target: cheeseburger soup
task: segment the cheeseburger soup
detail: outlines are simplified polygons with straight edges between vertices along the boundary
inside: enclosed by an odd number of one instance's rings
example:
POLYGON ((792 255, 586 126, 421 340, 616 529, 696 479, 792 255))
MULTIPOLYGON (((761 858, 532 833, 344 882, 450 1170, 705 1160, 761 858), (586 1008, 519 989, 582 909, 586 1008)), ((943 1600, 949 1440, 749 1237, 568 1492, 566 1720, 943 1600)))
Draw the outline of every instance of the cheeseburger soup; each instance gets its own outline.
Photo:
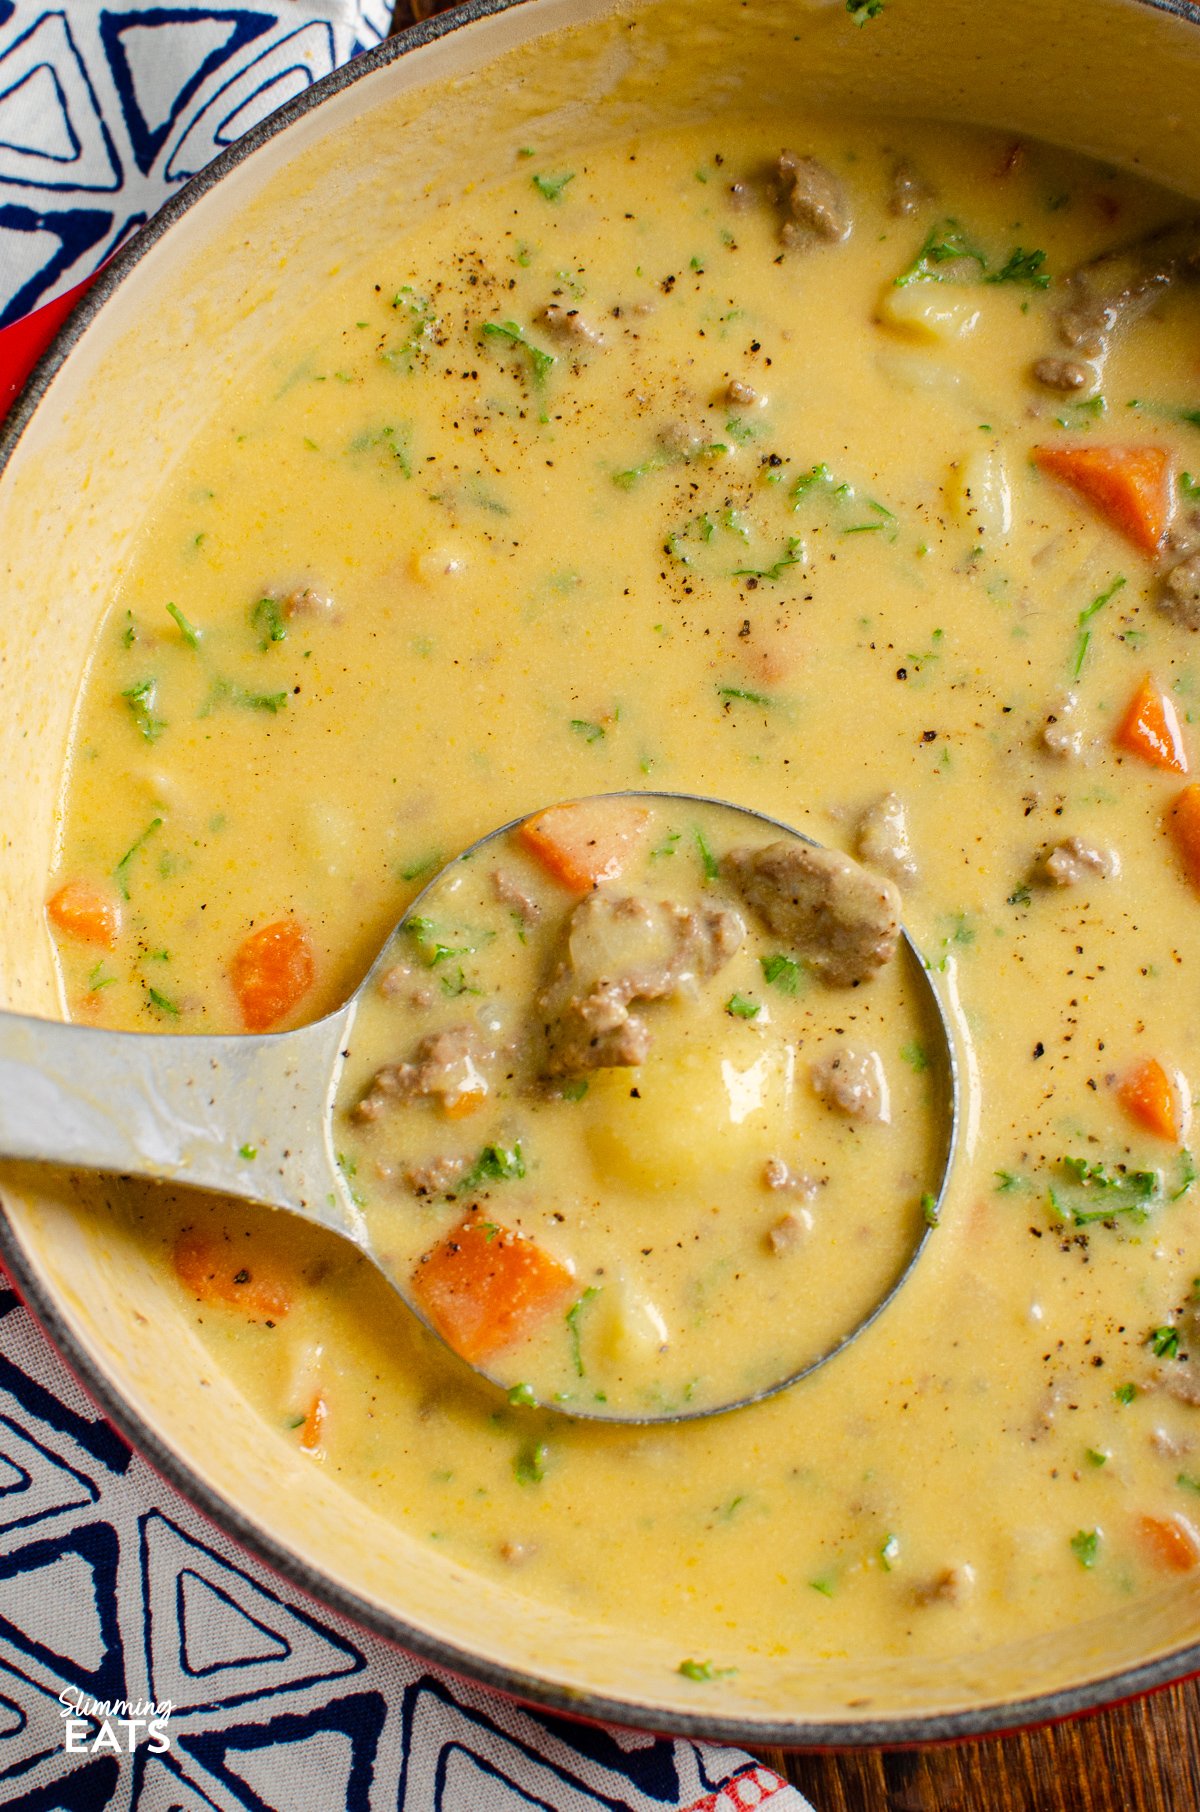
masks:
POLYGON ((711 124, 546 159, 536 143, 413 235, 403 230, 295 305, 294 323, 170 477, 101 628, 77 720, 48 909, 73 1017, 155 1032, 287 1029, 346 998, 422 887, 495 824, 519 823, 502 855, 453 870, 414 917, 355 1026, 335 1116, 346 1186, 439 1327, 506 1387, 470 1375, 351 1249, 270 1211, 131 1185, 123 1208, 212 1351, 261 1412, 265 1444, 290 1443, 409 1533, 529 1597, 670 1640, 703 1705, 745 1656, 955 1655, 1089 1618, 1200 1568, 1200 1193, 1190 1117, 1200 1074, 1200 787, 1188 777, 1200 740, 1200 228, 1175 198, 1055 151, 978 132, 797 117, 711 124), (763 877, 773 834, 731 836, 717 807, 672 807, 676 792, 745 804, 797 828, 911 933, 954 1022, 964 1099, 960 1152, 940 1214, 928 1215, 933 1051, 897 954, 844 971, 844 923, 811 939, 773 916, 763 877), (737 1295, 748 1381, 884 1274, 935 1219, 902 1293, 849 1349, 789 1392, 736 1414, 660 1428, 603 1427, 532 1403, 699 1406, 723 1347, 719 1307, 737 1295), (582 830, 575 801, 638 791, 582 830))

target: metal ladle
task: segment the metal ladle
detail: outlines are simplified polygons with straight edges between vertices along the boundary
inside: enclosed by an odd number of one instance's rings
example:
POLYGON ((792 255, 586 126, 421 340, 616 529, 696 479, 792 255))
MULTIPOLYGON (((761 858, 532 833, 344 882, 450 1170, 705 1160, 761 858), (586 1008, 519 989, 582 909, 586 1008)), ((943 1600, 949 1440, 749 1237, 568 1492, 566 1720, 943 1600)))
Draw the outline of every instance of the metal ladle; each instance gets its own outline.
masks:
MULTIPOLYGON (((354 995, 333 1013, 300 1030, 258 1035, 163 1035, 120 1032, 0 1012, 0 1156, 184 1185, 285 1210, 351 1242, 377 1267, 414 1315, 430 1326, 401 1277, 383 1263, 337 1159, 334 1117, 340 1077, 361 1001, 376 985, 397 937, 451 868, 520 826, 524 817, 492 830, 442 869, 410 904, 354 995)), ((603 1403, 541 1405, 581 1419, 638 1424, 692 1420, 742 1407, 786 1389, 832 1359, 871 1324, 904 1285, 941 1213, 956 1146, 959 1106, 958 1072, 950 1026, 927 967, 906 931, 902 931, 900 954, 935 1042, 928 1055, 940 1140, 925 1209, 896 1273, 869 1309, 808 1361, 787 1375, 728 1401, 635 1414, 607 1409, 603 1403)), ((693 795, 639 792, 629 796, 687 806, 717 806, 810 844, 792 827, 751 809, 693 795)), ((472 1368, 497 1385, 484 1365, 472 1368)))

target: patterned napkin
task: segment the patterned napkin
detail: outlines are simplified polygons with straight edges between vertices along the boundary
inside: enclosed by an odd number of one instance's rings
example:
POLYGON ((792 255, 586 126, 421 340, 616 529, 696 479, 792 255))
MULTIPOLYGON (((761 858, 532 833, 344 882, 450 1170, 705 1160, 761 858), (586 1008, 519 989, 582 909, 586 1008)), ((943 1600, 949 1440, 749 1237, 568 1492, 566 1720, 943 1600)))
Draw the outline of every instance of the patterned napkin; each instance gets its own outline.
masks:
MULTIPOLYGON (((415 1812, 616 1812, 741 1812, 769 1801, 782 1812, 813 1812, 800 1793, 739 1751, 570 1724, 437 1674, 316 1606, 237 1550, 127 1448, 95 1412, 0 1274, 0 1804, 37 1812, 415 1812)), ((0 412, 60 310, 18 327, 11 325, 79 284, 182 183, 248 127, 389 30, 391 0, 113 0, 0 0, 0 329, 0 412)))
POLYGON ((386 1812, 739 1812, 772 1801, 772 1812, 813 1812, 803 1796, 740 1751, 580 1725, 518 1707, 463 1682, 452 1681, 314 1605, 235 1548, 129 1450, 91 1407, 0 1273, 0 1804, 30 1812, 386 1812))
POLYGON ((91 0, 0 0, 0 329, 84 278, 159 207, 166 197, 243 132, 389 30, 392 0, 169 0, 116 0, 112 7, 91 0))

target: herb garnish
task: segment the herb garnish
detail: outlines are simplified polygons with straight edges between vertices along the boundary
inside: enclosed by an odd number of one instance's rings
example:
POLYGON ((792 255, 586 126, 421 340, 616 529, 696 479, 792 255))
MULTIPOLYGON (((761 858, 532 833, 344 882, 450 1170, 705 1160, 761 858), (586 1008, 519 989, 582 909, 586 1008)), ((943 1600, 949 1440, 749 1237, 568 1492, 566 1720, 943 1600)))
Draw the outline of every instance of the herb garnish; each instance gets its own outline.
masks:
POLYGON ((993 284, 1015 283, 1027 285, 1041 289, 1049 288, 1050 274, 1043 269, 1047 254, 1042 250, 1026 251, 1018 245, 1010 254, 1005 264, 998 270, 986 276, 984 281, 993 284))
MULTIPOLYGON (((712 1682, 718 1679, 734 1676, 738 1670, 734 1667, 717 1668, 709 1659, 701 1662, 691 1659, 686 1659, 679 1664, 678 1673, 689 1680, 700 1683, 712 1682)), ((866 0, 866 3, 882 4, 882 0, 866 0)))
POLYGON ((130 899, 128 884, 129 869, 134 858, 152 835, 161 827, 163 820, 161 816, 156 816, 115 865, 114 876, 120 893, 125 902, 130 899))
POLYGON ((567 186, 575 177, 575 172, 565 172, 558 175, 534 174, 531 178, 532 184, 546 200, 555 203, 560 201, 567 186))
POLYGON ((250 613, 251 624, 261 637, 260 650, 266 652, 272 644, 287 638, 288 630, 283 618, 279 603, 273 596, 262 596, 252 607, 250 613))
POLYGON ((500 340, 523 353, 529 361, 532 382, 535 388, 541 386, 557 361, 556 356, 530 342, 516 323, 510 321, 504 323, 484 322, 480 333, 485 339, 500 340))
POLYGON ((568 1311, 565 1316, 573 1366, 578 1377, 583 1378, 586 1373, 581 1348, 580 1318, 587 1305, 599 1294, 600 1286, 588 1286, 568 1311))
POLYGON ((513 1460, 513 1469, 517 1482, 523 1486, 528 1486, 542 1482, 545 1477, 549 1451, 545 1442, 523 1446, 513 1460))
POLYGON ((693 833, 703 872, 704 878, 709 881, 719 878, 720 872, 719 862, 709 845, 702 829, 696 826, 693 833))
POLYGON ((202 637, 202 632, 188 620, 180 608, 172 602, 168 602, 165 607, 167 612, 176 623, 185 642, 194 649, 199 647, 202 637))
POLYGON ((1049 1193, 1051 1205, 1058 1217, 1079 1226, 1108 1221, 1124 1214, 1137 1223, 1148 1219, 1150 1207, 1161 1196, 1161 1175, 1156 1171, 1129 1171, 1118 1165, 1111 1169, 1102 1163, 1093 1163, 1084 1158, 1067 1156, 1061 1160, 1061 1169, 1071 1182, 1067 1191, 1050 1184, 1049 1193))
POLYGON ((521 1179, 526 1173, 521 1145, 517 1141, 510 1149, 496 1144, 485 1146, 471 1168, 456 1185, 455 1194, 461 1194, 480 1188, 487 1183, 521 1179))
POLYGON ((132 686, 122 691, 121 696, 127 704, 137 728, 145 740, 151 743, 155 742, 168 725, 154 716, 158 681, 154 678, 147 678, 137 682, 132 686))
POLYGON ((747 689, 733 686, 717 686, 718 696, 725 699, 746 702, 765 707, 770 707, 774 702, 768 695, 747 689))
POLYGON ((738 993, 734 993, 726 1004, 726 1011, 729 1015, 746 1020, 751 1020, 757 1017, 761 1011, 761 1005, 738 993))
POLYGON ((1089 1570, 1095 1566, 1098 1554, 1101 1535, 1099 1529, 1079 1530, 1070 1540, 1070 1546, 1081 1566, 1089 1570))
POLYGON ((775 953, 767 957, 760 957, 760 963, 765 981, 786 995, 795 995, 798 991, 801 974, 801 966, 798 960, 783 953, 775 953))
POLYGON ((1126 584, 1124 575, 1118 575, 1109 586, 1079 613, 1077 620, 1078 637, 1073 668, 1073 678, 1079 679, 1087 655, 1091 633, 1087 626, 1090 621, 1126 584))

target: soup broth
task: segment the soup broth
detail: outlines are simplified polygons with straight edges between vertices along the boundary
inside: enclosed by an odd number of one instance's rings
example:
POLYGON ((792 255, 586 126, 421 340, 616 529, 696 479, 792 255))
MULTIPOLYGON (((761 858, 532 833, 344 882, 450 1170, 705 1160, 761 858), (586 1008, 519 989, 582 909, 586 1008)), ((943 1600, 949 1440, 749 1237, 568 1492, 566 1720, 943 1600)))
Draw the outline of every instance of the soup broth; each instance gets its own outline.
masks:
MULTIPOLYGON (((1200 961, 1200 812, 1186 779, 1197 699, 1197 305, 1195 235, 1142 243, 1185 213, 1173 197, 1055 151, 978 132, 802 117, 709 124, 543 160, 537 149, 298 305, 294 328, 180 462, 102 626, 78 714, 49 910, 74 1017, 159 1032, 286 1028, 343 1000, 434 868, 496 825, 587 794, 661 788, 741 802, 893 873, 910 930, 954 1019, 964 1086, 964 1138, 941 1217, 905 1290, 857 1343, 796 1389, 747 1411, 679 1427, 622 1431, 508 1401, 458 1366, 352 1252, 265 1210, 130 1190, 127 1213, 270 1431, 419 1537, 534 1598, 673 1641, 698 1693, 716 1694, 741 1656, 957 1655, 1092 1617, 1200 1565, 1200 1240, 1188 1125, 1200 1050, 1188 979, 1200 961), (1120 267, 1088 261, 1136 243, 1120 267)), ((389 1153, 362 1128, 346 1148, 353 1189, 389 1212, 389 1153)), ((663 1118, 671 1149, 724 1163, 726 1127, 689 1132, 685 1095, 663 1118)), ((906 1036, 887 1059, 897 1087, 920 1091, 928 1052, 906 1036)), ((591 1101, 594 1139, 619 1137, 620 1112, 591 1101)), ((498 1214, 511 1179, 482 1176, 479 1201, 498 1214)), ((730 1015, 730 1050, 754 1032, 730 1015)))

